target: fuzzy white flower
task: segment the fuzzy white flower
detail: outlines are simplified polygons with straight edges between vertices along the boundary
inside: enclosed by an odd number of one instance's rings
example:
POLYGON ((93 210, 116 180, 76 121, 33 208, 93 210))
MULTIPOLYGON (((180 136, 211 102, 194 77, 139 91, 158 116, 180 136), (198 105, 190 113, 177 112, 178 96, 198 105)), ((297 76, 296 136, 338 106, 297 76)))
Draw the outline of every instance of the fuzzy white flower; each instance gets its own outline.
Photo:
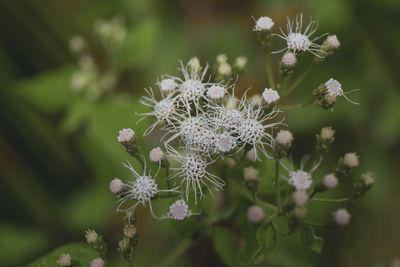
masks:
POLYGON ((232 67, 228 64, 230 63, 224 62, 222 62, 219 66, 217 70, 220 75, 223 76, 230 76, 232 73, 232 67))
POLYGON ((276 143, 277 143, 284 146, 290 146, 294 138, 293 139, 293 135, 290 131, 286 130, 280 130, 275 138, 276 143))
POLYGON ((311 174, 302 170, 298 170, 296 171, 291 171, 290 174, 290 179, 288 180, 289 184, 293 185, 296 189, 297 190, 305 190, 309 189, 312 183, 312 179, 311 174))
POLYGON ((329 48, 334 49, 338 49, 340 46, 340 42, 337 37, 336 35, 331 35, 327 37, 325 43, 326 41, 326 44, 329 48))
POLYGON ((219 54, 216 58, 216 62, 219 64, 221 64, 227 62, 228 59, 226 54, 219 54))
POLYGON ((144 207, 148 202, 150 211, 154 218, 158 217, 153 213, 151 201, 158 193, 163 192, 177 192, 176 189, 161 190, 159 189, 155 179, 151 175, 150 173, 147 174, 146 166, 144 166, 142 175, 136 172, 132 166, 129 162, 123 165, 130 170, 136 179, 123 185, 128 189, 120 193, 119 196, 117 211, 124 212, 132 211, 141 203, 144 207), (137 202, 127 208, 121 208, 129 199, 137 202))
POLYGON ((164 157, 164 153, 161 149, 160 147, 155 147, 157 148, 154 148, 150 151, 149 156, 151 162, 153 162, 157 163, 161 161, 164 157))
POLYGON ((90 267, 104 267, 105 265, 104 261, 100 258, 95 258, 97 259, 92 260, 90 264, 90 267))
POLYGON ((287 32, 285 33, 281 29, 281 34, 272 34, 285 40, 287 47, 281 50, 273 53, 278 53, 284 51, 289 51, 294 53, 299 52, 310 52, 316 56, 321 57, 320 53, 324 54, 325 52, 321 49, 321 45, 314 43, 323 36, 312 37, 316 31, 318 27, 318 22, 311 19, 307 27, 303 30, 303 17, 301 13, 299 17, 297 14, 295 21, 291 21, 288 17, 287 20, 287 32))
POLYGON ((290 52, 286 52, 283 56, 281 60, 281 61, 285 67, 293 67, 297 62, 297 60, 295 54, 290 52))
POLYGON ((119 142, 123 144, 126 143, 130 143, 134 141, 135 139, 135 133, 132 129, 128 128, 119 130, 119 134, 117 138, 119 142))
POLYGON ((213 162, 207 162, 206 158, 205 158, 195 151, 189 151, 184 155, 178 153, 175 149, 168 145, 166 147, 170 159, 172 159, 176 161, 180 164, 180 168, 170 168, 175 172, 169 179, 179 178, 181 186, 186 190, 184 191, 187 201, 189 197, 190 190, 194 191, 195 202, 197 205, 197 198, 200 194, 200 199, 205 197, 202 186, 205 186, 210 192, 212 195, 212 190, 218 191, 223 189, 225 183, 222 179, 207 171, 207 167, 213 162))
POLYGON ((72 259, 70 255, 68 254, 61 254, 56 263, 59 264, 59 265, 64 267, 65 266, 70 266, 71 264, 72 259))
POLYGON ((272 19, 270 17, 266 16, 260 16, 255 22, 255 26, 253 27, 253 31, 267 31, 271 30, 274 25, 274 23, 272 19))
POLYGON ((344 164, 351 168, 357 167, 359 164, 359 159, 356 153, 346 153, 344 156, 344 164))
POLYGON ((250 222, 254 224, 258 224, 262 222, 265 217, 265 213, 263 209, 260 206, 254 205, 250 207, 249 208, 247 212, 247 217, 249 221, 250 222))
POLYGON ((340 226, 345 226, 349 223, 351 216, 346 209, 339 209, 335 212, 334 213, 334 219, 336 223, 340 226))
POLYGON ((324 140, 328 140, 333 138, 335 133, 335 130, 328 126, 329 127, 325 127, 321 129, 321 138, 324 140))
POLYGON ((217 151, 224 153, 231 151, 236 147, 236 139, 233 137, 227 134, 223 133, 218 135, 217 136, 215 144, 215 147, 217 151))
POLYGON ((110 183, 109 186, 110 190, 113 194, 117 194, 121 192, 123 190, 124 186, 123 182, 118 178, 114 178, 110 183))
POLYGON ((251 165, 250 167, 244 168, 243 171, 244 180, 249 181, 257 180, 259 175, 259 171, 253 167, 251 165))
POLYGON ((174 220, 183 220, 194 215, 198 215, 198 213, 192 213, 192 212, 189 207, 183 199, 178 199, 180 200, 177 200, 169 206, 169 211, 166 217, 174 220))
POLYGON ((174 91, 178 86, 177 82, 173 79, 171 78, 167 78, 160 81, 158 84, 159 87, 161 92, 167 94, 168 94, 174 91))
POLYGON ((264 93, 263 91, 262 96, 264 100, 267 104, 270 104, 275 102, 280 99, 280 97, 277 91, 270 88, 265 88, 264 93))
POLYGON ((292 199, 294 203, 298 206, 303 206, 307 203, 309 198, 306 192, 307 191, 301 190, 297 190, 299 191, 295 191, 292 195, 292 199))
POLYGON ((335 188, 338 184, 338 180, 336 176, 333 174, 328 174, 324 176, 323 180, 323 184, 327 189, 331 189, 335 188))
POLYGON ((207 94, 206 92, 207 98, 207 99, 212 100, 222 100, 224 97, 227 91, 225 87, 218 85, 213 85, 207 89, 207 94))
POLYGON ((88 230, 85 232, 85 236, 87 243, 91 244, 92 243, 96 242, 96 241, 98 238, 98 234, 93 230, 88 230))
POLYGON ((325 84, 325 86, 327 90, 328 94, 332 95, 343 96, 343 91, 341 83, 336 80, 332 78, 330 78, 325 84))

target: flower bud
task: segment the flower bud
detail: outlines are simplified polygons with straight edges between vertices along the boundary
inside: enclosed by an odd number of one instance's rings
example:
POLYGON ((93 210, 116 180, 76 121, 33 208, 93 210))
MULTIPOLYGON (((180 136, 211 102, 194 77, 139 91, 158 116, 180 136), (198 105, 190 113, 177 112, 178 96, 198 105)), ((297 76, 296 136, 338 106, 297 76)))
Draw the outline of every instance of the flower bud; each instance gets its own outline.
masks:
POLYGON ((290 52, 286 52, 282 57, 281 61, 280 62, 280 71, 281 75, 287 75, 293 72, 293 68, 294 68, 297 62, 297 60, 295 54, 290 52))
POLYGON ((354 197, 356 197, 357 198, 362 196, 368 191, 372 188, 375 183, 376 179, 376 175, 375 174, 371 172, 367 172, 367 173, 362 174, 360 179, 354 183, 354 197))
POLYGON ((249 221, 250 222, 254 224, 260 224, 263 220, 265 217, 265 213, 263 209, 260 206, 254 205, 250 207, 249 208, 247 212, 247 218, 249 221))
POLYGON ((200 75, 200 74, 202 70, 201 64, 200 63, 200 59, 199 61, 198 57, 193 57, 188 61, 188 65, 191 71, 193 71, 195 74, 200 75))
POLYGON ((258 180, 259 174, 258 170, 251 166, 250 167, 244 168, 243 171, 244 178, 246 186, 251 192, 256 192, 257 190, 258 184, 258 180))
POLYGON ((340 42, 337 37, 336 35, 331 35, 327 37, 323 45, 324 46, 325 46, 329 49, 333 49, 331 50, 338 49, 340 46, 340 42))
POLYGON ((349 223, 351 216, 346 209, 338 209, 337 211, 333 213, 334 221, 335 221, 337 225, 341 226, 345 226, 349 223))
POLYGON ((216 58, 216 62, 219 64, 226 63, 228 59, 226 55, 227 54, 219 54, 216 58))
POLYGON ((90 264, 90 267, 104 267, 105 265, 104 261, 100 258, 95 258, 97 259, 92 260, 90 264))
POLYGON ((330 109, 334 109, 333 108, 337 100, 337 96, 340 95, 341 86, 339 82, 339 85, 333 82, 328 81, 324 84, 321 84, 318 88, 314 89, 313 94, 313 103, 322 108, 326 110, 330 109))
POLYGON ((316 135, 316 149, 319 154, 323 154, 328 152, 329 151, 331 146, 334 141, 334 138, 335 130, 334 130, 330 127, 325 127, 323 128, 322 128, 320 133, 316 135))
POLYGON ((233 168, 235 166, 236 166, 237 163, 236 160, 235 160, 231 158, 226 158, 225 162, 228 167, 233 168))
POLYGON ((359 159, 356 153, 347 153, 343 156, 345 157, 340 158, 337 165, 335 169, 335 175, 340 178, 348 174, 351 170, 359 165, 359 159))
POLYGON ((92 244, 96 242, 98 238, 98 234, 93 230, 87 230, 85 233, 85 237, 88 244, 92 244))
POLYGON ((338 184, 338 180, 336 176, 333 174, 327 174, 323 179, 323 184, 326 188, 327 189, 331 189, 335 188, 338 184))
POLYGON ((94 230, 87 230, 85 233, 85 237, 88 244, 91 247, 98 251, 103 258, 106 255, 107 251, 107 245, 103 239, 103 237, 102 235, 98 235, 94 230))
POLYGON ((265 88, 264 92, 262 94, 263 99, 267 105, 270 105, 280 99, 280 97, 277 91, 270 88, 265 88))
POLYGON ((217 70, 218 71, 218 75, 225 77, 229 77, 232 73, 232 69, 230 65, 228 64, 230 63, 224 62, 220 64, 217 70))
POLYGON ((124 228, 124 236, 129 237, 127 238, 132 238, 136 236, 137 230, 135 226, 130 225, 126 225, 124 228))
POLYGON ((268 47, 271 43, 271 39, 272 35, 271 34, 271 30, 274 25, 273 21, 270 17, 266 16, 262 16, 255 21, 255 25, 252 30, 257 32, 257 37, 263 46, 264 47, 268 47))
POLYGON ((234 64, 234 68, 236 73, 239 74, 243 72, 247 64, 247 58, 244 56, 241 56, 237 57, 234 64))
POLYGON ((56 263, 59 264, 59 265, 64 267, 65 266, 71 266, 72 264, 72 259, 70 255, 68 254, 61 254, 58 259, 56 263))
POLYGON ((121 144, 126 145, 135 142, 136 138, 135 136, 135 132, 132 129, 128 128, 127 129, 123 129, 119 131, 119 134, 117 138, 118 140, 121 144))
POLYGON ((123 190, 125 186, 122 181, 118 178, 115 178, 110 182, 109 187, 111 192, 116 195, 117 194, 118 194, 123 190))
POLYGON ((119 241, 118 246, 118 251, 122 257, 128 261, 131 261, 131 259, 133 256, 135 245, 136 247, 137 240, 131 239, 127 237, 124 237, 123 239, 119 241))
POLYGON ((128 211, 127 213, 126 211, 126 216, 124 217, 124 221, 126 225, 135 225, 137 220, 136 213, 133 211, 128 211))
POLYGON ((164 168, 168 168, 170 165, 169 161, 165 157, 164 153, 161 149, 160 147, 156 147, 151 150, 149 154, 149 158, 151 162, 158 163, 164 168))
POLYGON ((248 152, 247 150, 246 157, 249 161, 256 161, 256 153, 254 148, 251 148, 248 152))
POLYGON ((279 159, 287 155, 287 153, 292 144, 293 138, 294 140, 293 135, 290 131, 286 130, 280 130, 275 138, 274 148, 274 152, 273 152, 275 159, 279 159))
POLYGON ((305 206, 306 202, 307 203, 309 198, 305 190, 299 190, 292 193, 292 200, 296 206, 305 206))

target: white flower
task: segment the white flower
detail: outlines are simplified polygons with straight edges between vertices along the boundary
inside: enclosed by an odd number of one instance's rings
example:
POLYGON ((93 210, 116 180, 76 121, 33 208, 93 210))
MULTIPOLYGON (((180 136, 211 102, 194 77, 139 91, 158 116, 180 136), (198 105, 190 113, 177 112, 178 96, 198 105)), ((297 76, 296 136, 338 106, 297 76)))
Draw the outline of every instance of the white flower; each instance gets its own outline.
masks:
POLYGON ((290 146, 294 138, 291 132, 287 130, 280 130, 275 138, 275 141, 279 144, 285 146, 290 146))
POLYGON ((253 167, 251 165, 250 167, 244 168, 243 171, 244 180, 249 181, 257 180, 259 175, 259 171, 253 167))
POLYGON ((336 35, 331 35, 327 37, 325 42, 328 47, 329 48, 334 49, 338 49, 340 46, 340 42, 337 37, 336 35))
POLYGON ((321 138, 324 140, 328 140, 333 138, 335 133, 335 130, 328 126, 329 127, 325 127, 321 129, 321 138))
POLYGON ((277 91, 270 88, 265 88, 264 93, 263 91, 262 96, 264 100, 267 104, 270 104, 276 102, 280 97, 277 91))
POLYGON ((128 161, 128 164, 124 164, 132 173, 136 179, 133 182, 131 181, 123 185, 128 189, 120 193, 119 196, 117 211, 124 212, 132 211, 141 203, 144 207, 148 202, 150 211, 154 218, 158 217, 153 213, 151 201, 158 193, 163 192, 177 192, 176 189, 163 190, 159 190, 155 179, 151 175, 146 173, 146 166, 144 166, 143 173, 142 175, 138 174, 134 169, 128 161), (136 203, 127 208, 122 208, 126 201, 131 200, 137 201, 136 203))
POLYGON ((307 203, 309 198, 306 192, 307 191, 301 190, 297 190, 299 191, 295 191, 292 195, 292 199, 294 203, 298 206, 303 206, 307 203))
POLYGON ((56 263, 59 264, 59 265, 64 267, 65 266, 70 266, 71 264, 72 259, 70 255, 68 254, 61 254, 59 258, 56 263))
POLYGON ((295 54, 290 52, 286 52, 283 56, 281 60, 284 66, 287 67, 293 67, 297 62, 297 60, 295 54))
POLYGON ((359 159, 356 153, 346 153, 344 156, 344 164, 351 168, 357 167, 359 164, 359 159))
POLYGON ((92 260, 90 264, 90 267, 104 267, 105 265, 104 261, 100 258, 95 258, 97 259, 92 260))
POLYGON ((183 220, 193 215, 197 215, 197 213, 192 213, 192 212, 189 208, 189 207, 183 199, 179 199, 170 205, 169 210, 167 217, 168 218, 175 220, 183 220))
POLYGON ((150 152, 149 155, 150 161, 157 163, 161 161, 164 157, 164 153, 161 149, 160 147, 155 147, 157 148, 153 148, 150 152))
POLYGON ((202 116, 191 116, 189 113, 187 117, 183 116, 179 117, 176 122, 175 125, 173 124, 168 127, 165 127, 165 130, 171 135, 166 142, 167 144, 173 140, 179 137, 185 144, 190 144, 196 141, 198 141, 201 135, 201 131, 208 129, 206 119, 202 116))
POLYGON ((244 56, 240 56, 236 58, 234 65, 237 69, 242 70, 244 69, 247 63, 247 58, 244 56))
POLYGON ((334 219, 336 223, 340 226, 345 226, 349 223, 351 216, 346 209, 339 209, 335 212, 334 213, 334 219))
POLYGON ((271 30, 274 25, 274 23, 272 19, 270 17, 266 16, 262 16, 255 21, 255 26, 253 27, 253 31, 267 31, 271 30))
POLYGON ((110 183, 109 186, 110 190, 113 194, 117 194, 121 192, 123 190, 124 186, 123 182, 118 178, 114 178, 110 183))
POLYGON ((249 221, 250 222, 254 224, 258 224, 262 222, 265 216, 265 212, 264 211, 260 206, 254 205, 250 207, 249 208, 247 212, 247 217, 249 221))
POLYGON ((323 180, 323 184, 327 189, 331 189, 335 188, 338 184, 338 180, 336 176, 333 174, 328 174, 324 176, 323 180))
POLYGON ((218 151, 224 153, 228 152, 232 150, 236 147, 236 142, 235 138, 227 134, 219 134, 216 139, 215 146, 215 147, 217 150, 218 151))
POLYGON ((281 50, 273 53, 278 53, 284 51, 289 51, 294 53, 299 52, 310 52, 316 56, 321 57, 320 53, 327 53, 321 50, 321 45, 314 43, 323 36, 311 37, 316 31, 318 27, 318 22, 311 20, 303 32, 302 14, 300 14, 300 19, 297 15, 295 21, 291 21, 287 17, 287 33, 284 33, 281 29, 281 34, 272 34, 285 40, 287 47, 281 50))
POLYGON ((169 158, 176 160, 180 164, 180 168, 172 168, 170 169, 176 172, 169 178, 171 179, 180 177, 180 183, 185 189, 184 193, 188 201, 190 190, 194 191, 195 202, 197 205, 197 195, 200 195, 200 199, 205 197, 202 187, 205 186, 210 192, 212 195, 212 190, 218 191, 223 189, 225 182, 220 178, 210 173, 206 170, 208 165, 212 164, 209 162, 196 151, 189 151, 184 155, 182 155, 173 148, 168 145, 166 146, 169 158))
POLYGON ((232 73, 232 69, 228 62, 222 62, 219 66, 217 70, 220 75, 223 76, 230 76, 232 73))
POLYGON ((161 92, 167 94, 168 94, 174 91, 178 86, 177 82, 173 79, 171 78, 168 78, 161 80, 161 82, 158 82, 158 86, 159 86, 161 92))
POLYGON ((216 61, 219 65, 220 64, 227 62, 228 58, 227 58, 226 54, 220 54, 216 57, 216 61))
POLYGON ((119 134, 117 138, 119 142, 123 144, 124 143, 130 143, 134 141, 135 139, 135 133, 132 129, 128 128, 119 130, 119 134))
POLYGON ((98 234, 93 230, 87 230, 85 234, 85 237, 88 244, 96 242, 97 238, 98 238, 98 234))
POLYGON ((227 91, 225 87, 218 85, 213 85, 207 89, 207 94, 206 92, 207 98, 207 99, 212 100, 222 100, 224 97, 227 91))
POLYGON ((178 111, 175 106, 175 98, 173 98, 171 94, 166 97, 160 101, 156 100, 153 92, 151 88, 149 90, 145 89, 148 96, 142 96, 142 99, 138 102, 153 109, 149 112, 137 114, 143 116, 144 119, 147 116, 153 117, 157 120, 147 128, 144 133, 145 136, 149 134, 159 123, 165 122, 168 124, 173 124, 173 121, 179 119, 178 111))
POLYGON ((343 95, 343 91, 342 86, 338 81, 332 78, 330 78, 325 84, 325 86, 327 90, 328 94, 333 95, 341 96, 343 95))
POLYGON ((296 190, 305 190, 309 189, 312 183, 312 179, 311 174, 302 170, 297 170, 296 172, 292 171, 290 173, 290 178, 288 182, 296 188, 296 190))

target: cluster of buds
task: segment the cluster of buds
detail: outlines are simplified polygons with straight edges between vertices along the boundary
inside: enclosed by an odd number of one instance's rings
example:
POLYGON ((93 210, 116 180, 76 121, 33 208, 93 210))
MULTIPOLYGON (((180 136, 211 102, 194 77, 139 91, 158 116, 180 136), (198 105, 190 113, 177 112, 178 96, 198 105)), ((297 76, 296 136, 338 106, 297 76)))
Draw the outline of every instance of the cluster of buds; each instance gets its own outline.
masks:
POLYGON ((291 52, 286 52, 282 57, 280 61, 280 73, 282 76, 286 76, 292 73, 295 66, 297 62, 297 59, 295 54, 291 52))
POLYGON ((260 41, 263 47, 267 47, 271 45, 272 35, 271 31, 275 23, 274 22, 270 17, 266 16, 262 16, 255 20, 255 26, 253 27, 253 31, 256 31, 258 40, 260 41))
POLYGON ((132 156, 137 158, 139 156, 139 152, 138 147, 136 143, 136 137, 135 133, 132 129, 128 128, 124 129, 121 129, 117 138, 118 142, 123 145, 126 149, 127 152, 132 156))
POLYGON ((315 64, 316 63, 320 63, 328 56, 333 54, 335 50, 337 50, 340 46, 341 45, 339 40, 337 36, 335 35, 329 35, 325 40, 322 45, 321 47, 321 51, 318 53, 319 57, 317 55, 314 59, 315 64))
POLYGON ((375 174, 371 172, 367 172, 367 173, 362 174, 360 178, 354 183, 354 187, 353 196, 355 198, 357 198, 361 197, 372 188, 375 183, 376 179, 376 175, 375 174))
POLYGON ((124 235, 123 239, 119 241, 118 247, 118 251, 122 257, 124 259, 128 261, 129 262, 131 262, 133 257, 135 248, 138 242, 138 238, 136 224, 137 219, 136 215, 134 211, 128 211, 125 216, 124 219, 125 224, 124 229, 124 235))
POLYGON ((331 146, 335 139, 334 134, 335 134, 335 130, 328 126, 329 127, 326 127, 322 128, 320 133, 316 134, 316 149, 317 153, 321 155, 328 152, 329 151, 331 146))
POLYGON ((229 64, 227 55, 225 54, 221 54, 216 57, 216 61, 214 67, 215 78, 214 78, 216 82, 220 82, 227 81, 231 78, 235 78, 235 77, 243 72, 246 66, 247 62, 247 58, 243 56, 240 56, 236 58, 233 64, 234 65, 229 64))
POLYGON ((355 153, 347 153, 342 157, 340 158, 335 169, 335 176, 339 178, 349 174, 351 170, 358 166, 359 164, 359 158, 357 154, 355 153))
POLYGON ((93 248, 97 251, 98 251, 100 255, 104 258, 106 256, 107 252, 107 245, 104 240, 102 235, 97 234, 94 230, 87 230, 85 233, 86 242, 87 242, 89 246, 93 248))

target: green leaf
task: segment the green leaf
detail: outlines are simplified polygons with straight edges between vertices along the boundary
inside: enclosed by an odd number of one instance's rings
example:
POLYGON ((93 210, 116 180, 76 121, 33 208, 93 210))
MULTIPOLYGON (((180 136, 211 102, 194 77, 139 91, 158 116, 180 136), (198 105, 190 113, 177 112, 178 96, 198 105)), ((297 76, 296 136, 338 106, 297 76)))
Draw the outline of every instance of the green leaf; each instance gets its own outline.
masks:
POLYGON ((302 246, 310 248, 313 251, 317 253, 322 253, 323 245, 324 241, 322 237, 320 237, 316 236, 312 227, 308 225, 303 225, 303 226, 299 228, 299 237, 300 243, 302 246))
POLYGON ((215 250, 218 252, 225 264, 229 266, 237 266, 237 260, 238 247, 234 244, 236 244, 236 241, 231 234, 228 229, 220 227, 216 227, 214 231, 214 240, 213 238, 215 250))
POLYGON ((76 242, 57 248, 46 255, 42 257, 27 265, 29 267, 57 267, 59 266, 56 262, 61 254, 70 254, 72 258, 77 259, 82 266, 89 266, 90 261, 94 259, 99 257, 99 254, 93 249, 89 247, 86 243, 80 242, 76 242))
POLYGON ((255 255, 253 260, 255 264, 259 263, 264 257, 274 250, 277 245, 278 239, 278 235, 272 224, 273 223, 268 222, 260 226, 256 233, 257 239, 259 243, 259 247, 255 254, 255 255))

